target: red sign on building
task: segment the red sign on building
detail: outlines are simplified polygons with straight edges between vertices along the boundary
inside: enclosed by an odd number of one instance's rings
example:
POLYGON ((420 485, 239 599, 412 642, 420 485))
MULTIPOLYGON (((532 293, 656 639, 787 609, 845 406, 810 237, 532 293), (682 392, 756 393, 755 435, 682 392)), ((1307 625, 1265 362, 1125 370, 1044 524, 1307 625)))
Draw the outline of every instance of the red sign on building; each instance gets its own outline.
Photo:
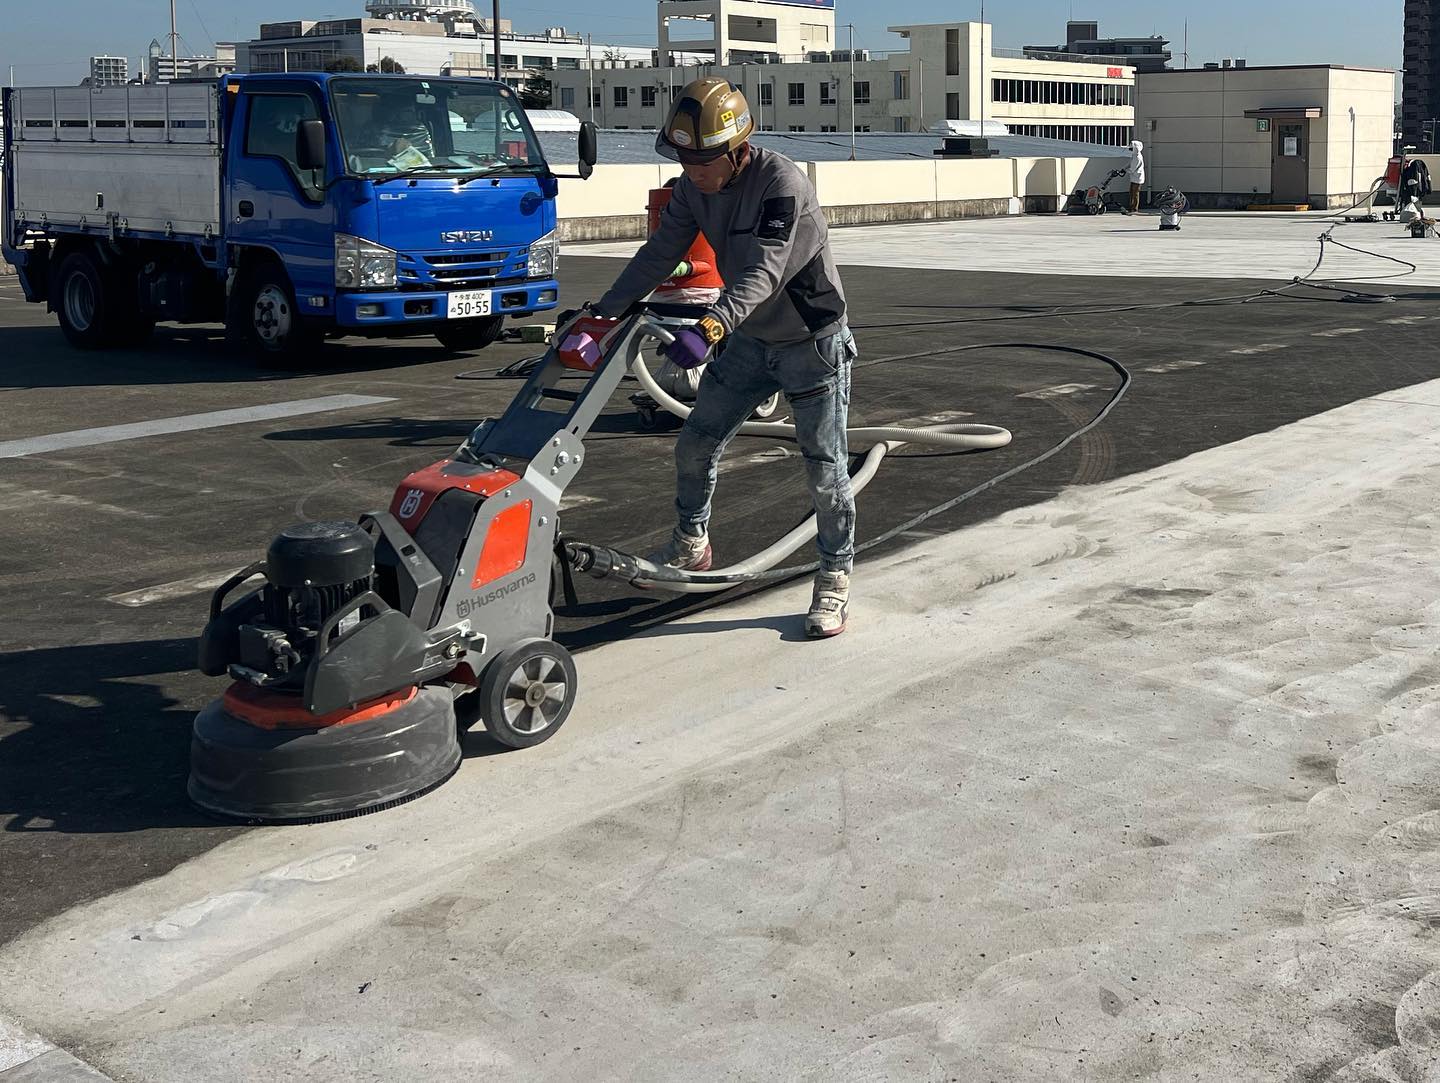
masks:
POLYGON ((1123 78, 1124 73, 1124 69, 1119 67, 1111 67, 1107 69, 1107 76, 1112 79, 1119 78, 1123 78))

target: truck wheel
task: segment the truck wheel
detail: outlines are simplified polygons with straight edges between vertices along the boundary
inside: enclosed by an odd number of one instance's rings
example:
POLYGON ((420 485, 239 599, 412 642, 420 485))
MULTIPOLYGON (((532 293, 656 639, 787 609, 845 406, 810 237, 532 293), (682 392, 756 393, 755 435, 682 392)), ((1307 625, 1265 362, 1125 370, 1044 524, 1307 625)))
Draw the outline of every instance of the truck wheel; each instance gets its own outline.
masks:
POLYGON ((448 321, 436 329, 435 336, 442 345, 453 351, 466 351, 483 349, 497 340, 502 330, 504 318, 501 314, 495 316, 448 321))
POLYGON ((227 306, 226 333, 231 346, 262 362, 283 367, 310 359, 323 342, 323 334, 299 314, 288 277, 278 265, 268 262, 246 268, 237 275, 227 306))
POLYGON ((125 345, 138 345, 153 328, 153 322, 135 313, 136 303, 132 298, 127 311, 124 292, 119 286, 117 274, 107 274, 90 254, 77 251, 65 256, 56 273, 53 305, 62 331, 70 344, 83 349, 97 349, 125 345))

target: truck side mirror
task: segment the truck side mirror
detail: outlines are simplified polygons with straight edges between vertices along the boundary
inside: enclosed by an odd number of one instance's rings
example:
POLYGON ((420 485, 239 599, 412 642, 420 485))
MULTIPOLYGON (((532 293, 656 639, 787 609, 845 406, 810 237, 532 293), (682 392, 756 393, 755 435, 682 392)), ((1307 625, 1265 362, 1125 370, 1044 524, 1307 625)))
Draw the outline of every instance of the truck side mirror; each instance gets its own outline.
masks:
POLYGON ((581 178, 588 178, 591 174, 597 159, 597 130, 595 124, 589 121, 583 121, 580 126, 578 138, 578 167, 581 178))
POLYGON ((326 163, 326 144, 324 123, 317 119, 300 120, 296 134, 296 163, 301 171, 316 170, 323 170, 326 163))

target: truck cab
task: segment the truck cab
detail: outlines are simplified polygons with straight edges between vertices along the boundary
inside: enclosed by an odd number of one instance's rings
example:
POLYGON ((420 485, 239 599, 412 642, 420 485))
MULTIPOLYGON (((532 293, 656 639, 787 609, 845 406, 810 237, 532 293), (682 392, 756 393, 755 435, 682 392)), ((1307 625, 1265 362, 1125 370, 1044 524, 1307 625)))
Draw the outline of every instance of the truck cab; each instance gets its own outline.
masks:
MULTIPOLYGON (((233 343, 265 355, 307 354, 326 334, 432 335, 451 348, 480 348, 498 337, 504 320, 553 309, 559 301, 556 199, 559 185, 512 89, 490 80, 400 75, 292 73, 231 76, 214 83, 146 87, 22 89, 6 92, 6 256, 18 265, 28 299, 48 302, 70 339, 83 347, 131 343, 158 319, 197 323, 222 318, 233 343), (159 124, 137 124, 160 111, 159 124)), ((579 177, 587 176, 594 159, 594 130, 581 130, 579 177)))

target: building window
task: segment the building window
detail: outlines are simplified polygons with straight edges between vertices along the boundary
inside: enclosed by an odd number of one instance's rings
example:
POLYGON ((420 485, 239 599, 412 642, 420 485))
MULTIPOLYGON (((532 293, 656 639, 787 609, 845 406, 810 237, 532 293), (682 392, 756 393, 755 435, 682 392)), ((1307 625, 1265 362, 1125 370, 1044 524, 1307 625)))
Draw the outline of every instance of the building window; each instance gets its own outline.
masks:
POLYGON ((613 88, 613 94, 614 106, 617 108, 624 108, 628 107, 628 87, 624 86, 617 86, 613 88))
POLYGON ((581 66, 581 62, 579 58, 561 57, 556 60, 557 69, 562 70, 580 70, 581 66))
POLYGON ((501 53, 501 65, 503 69, 514 69, 518 67, 518 56, 515 54, 505 54, 501 53))
POLYGON ((788 84, 788 103, 792 106, 803 106, 805 103, 805 87, 804 83, 797 83, 793 82, 788 84))
POLYGON ((854 81, 854 103, 858 105, 867 105, 871 104, 871 89, 869 80, 854 81))
POLYGON ((652 86, 640 87, 641 99, 641 106, 647 108, 652 108, 656 106, 657 102, 657 88, 652 86))
POLYGON ((823 133, 832 133, 837 132, 837 125, 822 124, 819 129, 823 133))
POLYGON ((802 125, 791 125, 788 127, 788 131, 793 132, 804 132, 806 128, 802 125))
POLYGON ((892 95, 895 100, 910 100, 910 73, 906 71, 897 71, 893 73, 893 84, 892 95))
POLYGON ((958 93, 954 92, 946 93, 946 119, 956 120, 960 119, 960 97, 958 93))
POLYGON ((528 69, 551 70, 554 66, 554 58, 546 56, 534 56, 528 55, 523 57, 523 66, 528 69))
POLYGON ((1003 103, 1032 104, 1056 104, 1101 107, 1129 106, 1133 101, 1133 87, 1127 84, 1040 80, 994 79, 991 86, 992 101, 1003 103))
POLYGON ((773 106, 774 90, 773 84, 765 83, 759 85, 759 102, 761 106, 773 106))
MULTIPOLYGON (((823 81, 819 84, 820 96, 820 104, 823 106, 832 106, 836 104, 835 91, 835 86, 833 82, 829 81, 823 81)), ((792 100, 792 104, 797 104, 792 100)))
POLYGON ((960 37, 958 28, 951 28, 946 30, 946 76, 960 76, 960 37))
POLYGON ((591 108, 601 108, 601 91, 597 89, 591 92, 591 108))
POLYGON ((573 108, 575 101, 575 89, 571 87, 562 87, 560 90, 560 104, 562 108, 573 108))
POLYGON ((855 129, 857 132, 864 133, 870 133, 872 129, 871 125, 865 124, 861 125, 857 125, 855 129))
POLYGON ((911 121, 909 117, 893 117, 894 125, 893 130, 897 133, 908 133, 911 129, 911 121))
POLYGON ((762 131, 772 132, 775 130, 775 126, 772 124, 764 124, 760 127, 762 131))

